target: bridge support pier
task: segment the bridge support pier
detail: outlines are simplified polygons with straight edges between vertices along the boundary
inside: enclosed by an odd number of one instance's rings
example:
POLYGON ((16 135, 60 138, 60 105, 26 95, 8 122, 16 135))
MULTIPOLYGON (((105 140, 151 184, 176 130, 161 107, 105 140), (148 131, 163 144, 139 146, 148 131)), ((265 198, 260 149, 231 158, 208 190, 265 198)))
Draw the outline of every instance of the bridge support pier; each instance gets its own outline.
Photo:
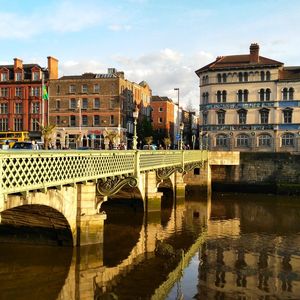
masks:
POLYGON ((185 191, 186 183, 184 182, 183 175, 182 173, 176 172, 175 175, 175 190, 176 200, 180 199, 184 199, 185 197, 185 191))
POLYGON ((158 192, 156 174, 154 171, 150 171, 145 173, 145 203, 145 210, 149 211, 160 211, 161 209, 161 199, 162 193, 158 192))
POLYGON ((96 196, 96 185, 93 181, 92 183, 78 184, 77 203, 77 222, 76 220, 77 228, 77 242, 76 244, 81 246, 85 245, 103 243, 103 234, 104 222, 106 218, 106 213, 102 214, 98 213, 97 209, 96 196))

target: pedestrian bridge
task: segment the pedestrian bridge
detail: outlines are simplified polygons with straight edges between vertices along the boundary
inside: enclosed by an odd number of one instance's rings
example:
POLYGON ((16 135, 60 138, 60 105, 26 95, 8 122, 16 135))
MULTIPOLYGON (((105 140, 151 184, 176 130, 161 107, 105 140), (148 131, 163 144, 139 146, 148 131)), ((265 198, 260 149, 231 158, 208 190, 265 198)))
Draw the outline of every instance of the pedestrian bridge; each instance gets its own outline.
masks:
MULTIPOLYGON (((208 151, 192 150, 185 151, 181 150, 173 151, 164 150, 160 151, 119 151, 74 151, 70 150, 56 151, 0 151, 0 216, 1 223, 9 222, 6 212, 17 208, 20 215, 20 207, 26 209, 27 214, 36 210, 33 218, 24 218, 23 222, 34 218, 38 215, 47 216, 50 225, 55 228, 54 211, 60 213, 65 219, 65 227, 72 232, 73 244, 81 245, 102 242, 102 231, 105 218, 105 214, 99 214, 101 204, 105 201, 106 197, 117 193, 124 187, 128 185, 138 193, 144 202, 144 210, 160 210, 161 194, 158 190, 159 185, 167 182, 178 195, 184 195, 184 177, 195 168, 199 169, 199 174, 191 179, 205 186, 210 186, 210 161, 214 164, 239 164, 239 152, 221 152, 208 153, 208 151), (52 209, 51 213, 47 213, 47 209, 52 209)), ((60 219, 57 226, 64 227, 60 219)), ((15 222, 13 215, 9 218, 15 222)))

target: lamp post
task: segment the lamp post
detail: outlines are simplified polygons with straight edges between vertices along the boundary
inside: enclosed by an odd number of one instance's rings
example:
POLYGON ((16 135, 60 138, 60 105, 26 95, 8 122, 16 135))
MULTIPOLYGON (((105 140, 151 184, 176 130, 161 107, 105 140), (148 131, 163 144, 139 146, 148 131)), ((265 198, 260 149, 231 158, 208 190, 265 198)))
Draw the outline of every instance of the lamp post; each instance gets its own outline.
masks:
POLYGON ((202 129, 199 133, 199 149, 202 150, 203 148, 203 142, 202 137, 203 139, 203 134, 202 129))
POLYGON ((79 146, 81 146, 82 134, 81 130, 82 131, 81 125, 82 125, 81 106, 81 99, 78 99, 77 104, 77 106, 79 110, 79 146))
POLYGON ((184 125, 181 121, 180 126, 180 147, 179 147, 181 151, 183 148, 183 133, 184 125))
POLYGON ((137 150, 137 125, 138 111, 136 108, 133 112, 134 124, 134 132, 133 141, 133 145, 132 149, 135 150, 137 150))
POLYGON ((180 124, 180 109, 179 105, 180 103, 180 99, 179 95, 180 93, 180 89, 178 88, 174 88, 175 91, 177 91, 177 101, 178 99, 177 103, 178 107, 177 116, 177 122, 176 126, 177 124, 176 128, 177 126, 176 134, 178 135, 180 132, 180 128, 179 130, 180 124))

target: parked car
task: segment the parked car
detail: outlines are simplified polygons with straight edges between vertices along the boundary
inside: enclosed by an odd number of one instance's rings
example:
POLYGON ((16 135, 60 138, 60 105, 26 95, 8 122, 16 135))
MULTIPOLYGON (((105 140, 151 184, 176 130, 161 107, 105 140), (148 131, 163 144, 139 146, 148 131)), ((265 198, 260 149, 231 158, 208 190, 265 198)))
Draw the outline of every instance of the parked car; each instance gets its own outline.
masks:
POLYGON ((39 149, 39 145, 38 144, 34 144, 30 141, 26 141, 22 142, 15 142, 15 143, 12 148, 12 149, 25 150, 37 150, 39 149))
POLYGON ((157 146, 153 144, 149 145, 145 145, 143 146, 143 150, 157 150, 157 146))

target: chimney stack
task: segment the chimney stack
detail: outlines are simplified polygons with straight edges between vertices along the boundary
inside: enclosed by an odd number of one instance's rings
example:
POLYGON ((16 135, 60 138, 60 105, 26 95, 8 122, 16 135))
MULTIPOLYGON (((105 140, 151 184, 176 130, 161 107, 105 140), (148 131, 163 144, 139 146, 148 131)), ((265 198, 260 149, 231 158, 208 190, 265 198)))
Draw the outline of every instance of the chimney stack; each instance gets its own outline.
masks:
POLYGON ((21 70, 23 67, 23 61, 21 59, 15 58, 14 59, 14 69, 20 68, 21 70))
POLYGON ((56 58, 49 56, 47 57, 48 61, 48 67, 49 77, 50 81, 52 79, 58 79, 58 60, 56 58))
POLYGON ((250 46, 250 63, 258 63, 259 61, 259 45, 256 43, 252 43, 250 46))

